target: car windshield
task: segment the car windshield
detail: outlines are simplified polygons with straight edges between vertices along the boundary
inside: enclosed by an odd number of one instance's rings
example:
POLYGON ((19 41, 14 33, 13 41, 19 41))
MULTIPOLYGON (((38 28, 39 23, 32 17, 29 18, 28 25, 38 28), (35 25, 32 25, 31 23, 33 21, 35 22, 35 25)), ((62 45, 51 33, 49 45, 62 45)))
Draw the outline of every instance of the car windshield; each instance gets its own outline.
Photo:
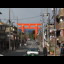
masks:
POLYGON ((38 51, 38 49, 36 48, 31 48, 27 50, 31 51, 38 51))

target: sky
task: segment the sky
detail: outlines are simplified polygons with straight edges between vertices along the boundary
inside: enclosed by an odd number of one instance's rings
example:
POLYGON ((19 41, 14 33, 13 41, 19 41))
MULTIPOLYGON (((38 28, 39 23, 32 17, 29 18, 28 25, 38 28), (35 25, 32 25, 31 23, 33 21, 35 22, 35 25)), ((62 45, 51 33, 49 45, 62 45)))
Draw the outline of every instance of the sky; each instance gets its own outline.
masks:
MULTIPOLYGON (((41 15, 40 17, 41 13, 46 13, 46 8, 11 8, 11 19, 17 19, 18 16, 18 19, 21 19, 19 20, 18 21, 20 23, 40 23, 41 21, 41 15), (34 18, 31 17, 36 17, 34 18), (29 20, 29 18, 30 18, 30 19, 29 20), (23 20, 22 21, 22 19, 23 19, 23 20)), ((0 8, 0 12, 2 12, 2 15, 0 15, 0 19, 8 19, 9 17, 9 8, 0 8)), ((11 21, 15 22, 15 25, 17 23, 17 20, 13 20, 11 21)), ((49 8, 49 12, 52 13, 51 8, 49 8)), ((3 20, 3 22, 7 22, 9 20, 3 20)), ((46 20, 45 20, 46 22, 48 21, 46 20)), ((51 14, 51 16, 52 16, 52 15, 51 14)))

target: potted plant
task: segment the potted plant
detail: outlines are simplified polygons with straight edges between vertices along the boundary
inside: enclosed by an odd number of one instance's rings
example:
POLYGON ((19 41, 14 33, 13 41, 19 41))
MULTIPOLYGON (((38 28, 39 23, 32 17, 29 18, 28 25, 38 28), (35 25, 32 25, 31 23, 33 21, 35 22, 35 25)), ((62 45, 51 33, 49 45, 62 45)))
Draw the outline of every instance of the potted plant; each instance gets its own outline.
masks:
POLYGON ((52 48, 50 51, 51 56, 52 55, 54 54, 54 50, 52 48))

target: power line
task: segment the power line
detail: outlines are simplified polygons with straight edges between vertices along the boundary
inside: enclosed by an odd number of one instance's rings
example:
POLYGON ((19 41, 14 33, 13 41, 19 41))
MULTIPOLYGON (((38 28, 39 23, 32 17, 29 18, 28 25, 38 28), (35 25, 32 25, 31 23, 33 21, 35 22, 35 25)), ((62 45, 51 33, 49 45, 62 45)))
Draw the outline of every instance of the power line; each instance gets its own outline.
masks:
POLYGON ((16 19, 17 17, 14 12, 12 8, 11 11, 11 12, 13 19, 16 19))
MULTIPOLYGON (((20 19, 18 19, 18 20, 22 20, 33 19, 41 16, 39 15, 40 16, 31 17, 20 19)), ((10 20, 8 19, 0 19, 3 20, 10 20)), ((17 19, 10 19, 13 20, 17 20, 17 19)))

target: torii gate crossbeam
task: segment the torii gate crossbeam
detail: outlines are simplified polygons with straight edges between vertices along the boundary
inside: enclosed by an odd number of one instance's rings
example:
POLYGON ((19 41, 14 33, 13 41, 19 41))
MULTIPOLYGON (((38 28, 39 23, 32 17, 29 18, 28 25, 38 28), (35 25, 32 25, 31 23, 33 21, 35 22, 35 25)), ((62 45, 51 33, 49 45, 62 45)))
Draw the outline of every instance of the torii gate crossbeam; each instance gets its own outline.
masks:
POLYGON ((34 23, 30 24, 26 23, 27 24, 23 23, 17 23, 17 25, 22 26, 17 29, 21 29, 23 33, 25 29, 35 29, 35 39, 38 33, 38 29, 41 29, 41 27, 37 27, 43 25, 39 23, 36 23, 32 24, 34 23), (24 27, 27 26, 29 27, 24 27), (34 26, 36 27, 31 27, 34 26))

